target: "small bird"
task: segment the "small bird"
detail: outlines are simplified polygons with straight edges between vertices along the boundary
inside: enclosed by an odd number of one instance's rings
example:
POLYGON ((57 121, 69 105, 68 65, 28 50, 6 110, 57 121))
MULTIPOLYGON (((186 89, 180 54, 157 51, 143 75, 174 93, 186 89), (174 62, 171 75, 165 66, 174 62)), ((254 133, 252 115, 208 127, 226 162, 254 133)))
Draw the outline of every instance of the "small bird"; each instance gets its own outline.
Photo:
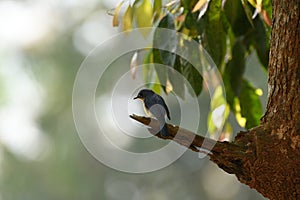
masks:
POLYGON ((163 98, 159 95, 155 93, 151 90, 147 89, 142 89, 134 99, 139 99, 143 101, 144 109, 147 115, 151 116, 151 114, 159 121, 160 125, 161 135, 166 137, 167 136, 169 135, 165 121, 165 117, 167 114, 167 116, 170 121, 170 114, 167 106, 163 98))

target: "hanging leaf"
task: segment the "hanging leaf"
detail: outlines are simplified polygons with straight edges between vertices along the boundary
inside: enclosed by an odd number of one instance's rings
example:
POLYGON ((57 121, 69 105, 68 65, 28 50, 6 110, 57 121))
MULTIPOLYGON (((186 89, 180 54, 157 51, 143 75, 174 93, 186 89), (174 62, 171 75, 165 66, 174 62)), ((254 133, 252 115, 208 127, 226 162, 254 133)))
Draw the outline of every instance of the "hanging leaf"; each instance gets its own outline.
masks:
POLYGON ((182 73, 184 76, 189 82, 192 88, 190 88, 189 86, 189 93, 192 95, 196 94, 196 96, 200 95, 200 94, 202 90, 203 82, 203 78, 199 72, 192 64, 187 61, 183 59, 181 59, 181 63, 183 67, 183 71, 182 73), (191 90, 192 89, 192 92, 191 90))
MULTIPOLYGON (((154 33, 153 42, 153 46, 157 49, 153 49, 153 59, 154 63, 156 63, 163 64, 168 66, 173 67, 175 62, 176 56, 175 52, 177 45, 177 41, 175 27, 173 14, 167 13, 161 20, 159 23, 157 28, 154 33), (162 31, 162 29, 160 28, 164 28, 168 29, 173 30, 175 31, 171 31, 171 34, 166 34, 166 31, 162 31)), ((167 92, 166 87, 169 83, 168 74, 168 67, 163 66, 159 65, 155 65, 155 69, 160 82, 165 92, 167 92)))
POLYGON ((232 52, 232 58, 227 64, 225 68, 224 75, 224 76, 228 76, 228 77, 230 80, 230 86, 235 96, 238 96, 241 90, 242 80, 243 75, 244 75, 246 63, 245 65, 245 58, 246 50, 241 40, 237 40, 233 47, 232 52))
POLYGON ((200 10, 198 17, 198 20, 202 18, 202 16, 206 13, 210 0, 207 0, 207 1, 202 7, 200 10))
POLYGON ((118 16, 119 18, 119 12, 124 2, 125 1, 121 1, 117 6, 114 11, 113 18, 113 26, 115 27, 119 25, 119 21, 118 16))
POLYGON ((224 12, 226 16, 227 20, 231 26, 232 29, 235 36, 236 37, 238 37, 244 35, 252 28, 250 23, 249 23, 246 15, 242 5, 241 1, 226 1, 225 5, 224 6, 224 12))
POLYGON ((146 54, 143 61, 143 79, 145 83, 146 87, 152 89, 155 93, 159 94, 161 93, 161 89, 160 82, 157 75, 155 71, 155 66, 153 56, 153 50, 149 50, 146 54))
POLYGON ((218 139, 217 135, 215 135, 216 132, 221 130, 222 129, 225 122, 226 122, 230 112, 229 106, 227 105, 225 97, 224 92, 221 86, 218 86, 213 93, 210 105, 210 111, 208 115, 208 122, 207 120, 208 125, 208 129, 210 134, 216 139, 218 139))
POLYGON ((197 4, 198 0, 182 0, 182 2, 181 0, 182 4, 186 10, 192 10, 195 6, 197 4))
POLYGON ((151 85, 149 88, 153 90, 156 94, 161 94, 161 84, 160 86, 159 81, 156 75, 156 83, 151 85))
POLYGON ((159 19, 162 8, 162 0, 154 0, 153 10, 154 22, 159 19))
POLYGON ((198 17, 197 21, 198 20, 204 15, 207 10, 210 0, 199 0, 195 6, 192 11, 192 13, 199 11, 200 11, 198 16, 197 19, 198 17))
MULTIPOLYGON (((248 0, 248 1, 254 8, 257 7, 257 6, 256 0, 248 0)), ((258 3, 259 0, 257 0, 258 3)))
POLYGON ((133 55, 131 59, 130 66, 130 72, 133 80, 134 78, 135 80, 138 64, 138 51, 136 51, 133 55))
POLYGON ((238 97, 235 97, 234 100, 234 105, 232 109, 234 112, 234 113, 236 120, 241 127, 245 127, 246 123, 246 121, 247 121, 245 117, 243 117, 241 113, 241 109, 240 102, 238 97))
POLYGON ((262 0, 257 0, 256 8, 258 13, 261 13, 262 9, 262 0))
POLYGON ((123 17, 123 29, 124 31, 128 31, 132 29, 132 24, 133 16, 132 7, 129 5, 123 17))
POLYGON ((195 38, 199 34, 197 29, 198 21, 197 22, 198 18, 198 13, 187 12, 186 16, 185 17, 184 24, 185 28, 189 29, 189 33, 186 35, 190 35, 188 36, 195 38))
POLYGON ((153 59, 153 63, 157 63, 154 66, 155 70, 157 75, 162 88, 166 91, 166 87, 168 78, 168 72, 167 67, 159 65, 162 62, 159 50, 157 49, 152 49, 153 59))
POLYGON ((270 27, 272 25, 272 21, 270 16, 269 16, 267 11, 265 10, 263 10, 262 13, 262 17, 265 23, 270 27))
POLYGON ((242 4, 248 20, 252 27, 254 27, 254 26, 252 18, 253 13, 247 1, 245 0, 241 0, 242 4))
POLYGON ((239 96, 241 111, 242 116, 246 118, 246 128, 249 129, 260 124, 260 119, 262 116, 262 108, 260 100, 255 88, 247 81, 243 79, 242 84, 242 88, 241 92, 239 96))
MULTIPOLYGON (((134 14, 136 23, 138 28, 142 28, 151 27, 152 25, 152 20, 153 12, 152 5, 150 1, 151 0, 144 0, 140 1, 137 1, 134 5, 134 14)), ((141 29, 140 31, 145 38, 148 35, 149 31, 148 29, 141 29)))
POLYGON ((269 48, 270 50, 269 44, 269 40, 266 32, 265 27, 263 23, 259 17, 257 17, 254 21, 255 31, 252 32, 253 43, 259 59, 262 65, 265 69, 267 69, 269 60, 269 48))
POLYGON ((225 55, 226 51, 226 32, 225 27, 224 27, 222 18, 225 17, 223 12, 221 8, 222 4, 222 0, 213 0, 215 1, 211 1, 209 5, 205 15, 202 18, 202 22, 198 27, 199 33, 203 32, 203 43, 204 47, 208 52, 211 56, 218 68, 219 67, 220 68, 224 60, 225 55))
POLYGON ((246 50, 242 41, 241 40, 237 40, 234 45, 232 51, 232 56, 231 60, 229 60, 225 67, 225 69, 223 73, 223 79, 226 92, 226 97, 227 101, 234 113, 235 111, 234 102, 234 98, 239 95, 240 91, 241 91, 242 79, 243 76, 245 71, 245 58, 246 50))
POLYGON ((206 2, 207 4, 207 0, 199 0, 195 6, 194 7, 192 11, 192 13, 193 13, 201 9, 205 4, 206 2))
POLYGON ((150 67, 152 62, 153 62, 152 59, 153 58, 152 55, 152 50, 149 50, 144 57, 143 62, 143 66, 142 70, 143 69, 142 73, 143 77, 143 81, 147 84, 147 83, 151 82, 152 78, 151 78, 153 73, 151 69, 152 69, 154 68, 150 67))
POLYGON ((158 25, 158 31, 155 31, 153 41, 154 47, 159 48, 159 52, 162 63, 163 64, 173 67, 174 65, 175 60, 176 56, 174 52, 175 52, 177 45, 177 39, 176 34, 174 21, 174 17, 171 13, 167 13, 161 20, 158 25), (172 30, 174 30, 169 33, 171 34, 166 34, 166 32, 161 30, 160 28, 164 28, 172 30), (166 49, 168 50, 163 50, 166 49))
POLYGON ((166 89, 165 90, 167 94, 168 94, 173 91, 173 86, 169 79, 167 79, 166 84, 166 89))
POLYGON ((272 1, 270 0, 263 0, 262 3, 263 13, 262 11, 263 17, 263 18, 265 22, 268 26, 271 26, 272 22, 271 18, 272 14, 272 1))
POLYGON ((180 98, 185 99, 185 93, 184 80, 181 74, 182 70, 180 59, 180 58, 177 54, 174 66, 174 69, 168 69, 168 74, 169 80, 173 86, 173 91, 176 92, 174 93, 180 97, 180 98))

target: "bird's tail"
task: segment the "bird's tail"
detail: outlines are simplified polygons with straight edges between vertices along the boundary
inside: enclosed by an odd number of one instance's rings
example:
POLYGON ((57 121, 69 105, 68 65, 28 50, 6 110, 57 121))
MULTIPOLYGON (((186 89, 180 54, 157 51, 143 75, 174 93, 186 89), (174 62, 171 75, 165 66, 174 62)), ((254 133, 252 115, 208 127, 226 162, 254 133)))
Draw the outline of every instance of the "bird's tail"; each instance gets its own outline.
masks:
POLYGON ((159 128, 161 128, 161 132, 160 130, 162 136, 166 137, 170 135, 168 132, 168 130, 165 122, 163 125, 164 126, 159 128))

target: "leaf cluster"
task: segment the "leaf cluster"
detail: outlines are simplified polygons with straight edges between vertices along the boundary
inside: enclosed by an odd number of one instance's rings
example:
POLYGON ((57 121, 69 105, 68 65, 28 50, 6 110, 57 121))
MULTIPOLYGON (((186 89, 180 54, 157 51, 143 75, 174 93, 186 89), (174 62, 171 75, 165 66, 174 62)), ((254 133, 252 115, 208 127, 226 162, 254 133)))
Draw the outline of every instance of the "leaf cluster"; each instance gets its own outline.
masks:
MULTIPOLYGON (((270 23, 271 9, 271 0, 241 0, 237 1, 207 0, 177 0, 164 4, 162 0, 135 0, 132 4, 128 4, 122 17, 122 26, 124 31, 129 31, 135 27, 139 28, 150 27, 164 28, 174 30, 187 36, 187 40, 195 40, 207 51, 218 68, 222 76, 225 85, 227 105, 235 115, 238 122, 244 127, 249 128, 259 124, 259 119, 262 114, 262 110, 259 98, 259 91, 248 81, 244 77, 245 69, 247 58, 252 52, 256 53, 261 65, 263 69, 267 70, 269 49, 270 23)), ((144 76, 144 81, 154 80, 159 81, 162 88, 166 93, 172 91, 182 98, 185 96, 185 89, 183 81, 177 79, 172 76, 172 70, 176 70, 188 80, 192 88, 191 94, 199 95, 203 87, 203 78, 197 69, 188 61, 172 52, 159 49, 151 49, 146 54, 144 58, 144 64, 157 63, 169 66, 171 69, 155 66, 145 69, 144 76)), ((166 49, 174 49, 178 45, 184 46, 184 40, 180 45, 176 39, 176 35, 171 35, 167 38, 155 33, 153 39, 153 44, 157 43, 169 47, 166 49)), ((120 18, 120 8, 126 4, 126 1, 122 1, 115 10, 113 18, 113 23, 115 26, 119 25, 118 19, 120 18)), ((155 84, 149 84, 148 86, 158 92, 160 91, 160 87, 155 84)), ((199 56, 199 52, 190 52, 195 56, 199 56)), ((145 37, 148 33, 146 32, 141 32, 145 37)))

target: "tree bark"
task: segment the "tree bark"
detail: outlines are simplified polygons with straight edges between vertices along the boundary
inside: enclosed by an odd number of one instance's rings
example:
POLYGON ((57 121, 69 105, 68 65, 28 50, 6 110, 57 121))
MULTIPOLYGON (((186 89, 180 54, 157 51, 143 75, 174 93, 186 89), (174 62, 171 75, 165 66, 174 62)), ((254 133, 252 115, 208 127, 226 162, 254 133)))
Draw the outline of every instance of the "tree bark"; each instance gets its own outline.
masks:
POLYGON ((257 141, 256 149, 256 158, 254 163, 250 165, 253 172, 253 179, 249 185, 257 190, 265 196, 271 199, 300 199, 300 1, 296 0, 284 1, 274 0, 273 5, 272 30, 270 46, 270 60, 268 68, 269 74, 268 85, 269 91, 268 102, 266 112, 260 123, 264 130, 257 141))
POLYGON ((261 125, 252 129, 245 133, 238 134, 233 143, 239 146, 248 147, 242 159, 241 157, 241 169, 242 173, 238 173, 222 168, 222 161, 217 158, 211 157, 221 168, 230 173, 234 173, 240 181, 255 189, 266 197, 272 199, 300 199, 300 0, 295 0, 283 1, 273 0, 272 32, 270 46, 270 57, 268 69, 269 73, 268 86, 269 90, 267 107, 265 115, 261 120, 261 125))
MULTIPOLYGON (((268 69, 269 73, 268 85, 269 89, 268 102, 265 114, 261 120, 261 125, 245 132, 240 132, 232 143, 224 142, 217 142, 209 154, 211 160, 226 172, 233 174, 242 182, 255 189, 269 199, 300 199, 300 0, 289 0, 287 1, 273 0, 272 32, 270 46, 270 57, 268 69)), ((180 128, 169 124, 167 129, 171 132, 171 136, 163 139, 171 139, 180 144, 186 146, 194 151, 199 151, 198 147, 202 145, 204 138, 186 130, 182 131, 182 136, 178 138, 174 137, 180 128)), ((145 118, 133 115, 132 118, 145 124, 149 124, 151 120, 149 118, 145 118)), ((155 129, 155 123, 149 126, 155 129)))
POLYGON ((221 168, 230 173, 234 173, 240 181, 255 189, 269 199, 300 199, 300 0, 295 0, 283 1, 273 0, 272 31, 270 45, 270 57, 268 69, 269 73, 268 85, 269 91, 267 108, 264 116, 261 120, 261 125, 252 129, 245 133, 238 134, 233 143, 239 146, 247 147, 244 157, 241 160, 241 169, 242 173, 238 173, 227 170, 222 167, 222 161, 212 158, 221 168))

